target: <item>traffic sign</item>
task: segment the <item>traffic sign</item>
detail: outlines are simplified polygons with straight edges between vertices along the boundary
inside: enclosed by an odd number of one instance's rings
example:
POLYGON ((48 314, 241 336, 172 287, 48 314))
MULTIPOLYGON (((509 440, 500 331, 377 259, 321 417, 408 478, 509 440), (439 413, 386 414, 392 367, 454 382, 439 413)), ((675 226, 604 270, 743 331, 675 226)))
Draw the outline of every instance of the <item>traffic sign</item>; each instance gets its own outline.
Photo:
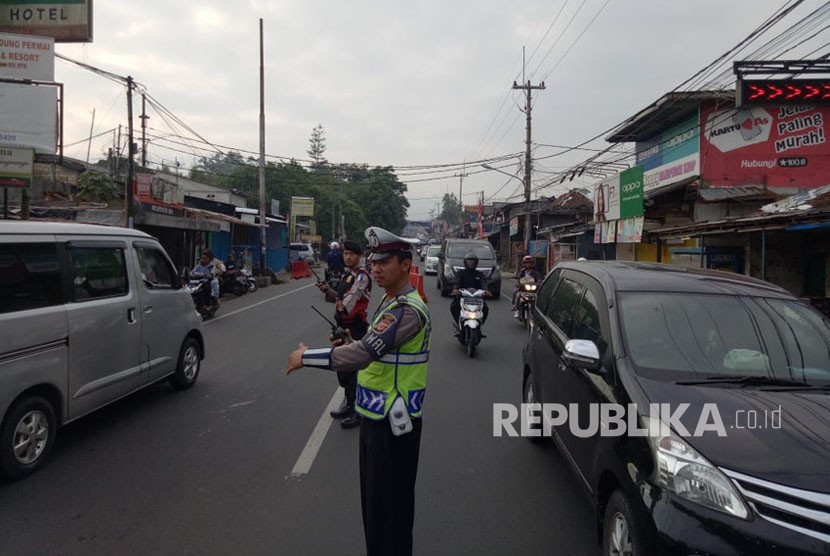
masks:
POLYGON ((796 105, 800 106, 821 105, 830 105, 830 79, 755 79, 751 80, 739 80, 737 90, 737 101, 739 107, 750 106, 779 106, 796 105))

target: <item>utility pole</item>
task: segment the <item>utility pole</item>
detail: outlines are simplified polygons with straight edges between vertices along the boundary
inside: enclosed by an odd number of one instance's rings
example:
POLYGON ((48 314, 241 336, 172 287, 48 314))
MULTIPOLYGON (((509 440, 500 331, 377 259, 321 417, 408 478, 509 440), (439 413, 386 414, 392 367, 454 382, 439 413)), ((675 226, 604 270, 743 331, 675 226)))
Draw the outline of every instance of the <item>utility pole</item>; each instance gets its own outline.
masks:
POLYGON ((92 121, 90 129, 90 136, 88 144, 88 149, 87 153, 86 162, 89 163, 90 153, 94 126, 95 116, 96 111, 94 107, 92 115, 92 121))
POLYGON ((265 125, 264 54, 263 23, 263 19, 259 18, 260 44, 260 61, 259 74, 260 80, 260 115, 259 119, 260 145, 259 178, 260 230, 260 237, 261 241, 260 250, 260 276, 266 276, 266 241, 267 227, 265 201, 265 125))
POLYGON ((142 121, 142 167, 145 168, 147 167, 147 144, 146 135, 147 121, 150 117, 146 115, 146 97, 144 93, 142 93, 142 113, 140 117, 142 121))
POLYGON ((464 207, 462 199, 463 191, 463 179, 467 176, 466 171, 466 163, 464 160, 462 168, 462 173, 453 175, 460 178, 459 185, 459 191, 458 202, 460 210, 459 221, 459 230, 463 226, 464 218, 464 207))
POLYGON ((134 189, 133 185, 134 167, 134 140, 133 117, 133 105, 132 101, 133 79, 131 76, 127 76, 128 124, 128 170, 126 184, 126 224, 128 228, 133 228, 134 224, 133 219, 133 201, 134 189))
POLYGON ((543 82, 536 86, 532 85, 529 80, 525 81, 524 70, 524 47, 523 49, 523 84, 519 85, 514 81, 512 89, 517 90, 524 90, 526 95, 526 105, 523 111, 526 115, 526 136, 525 173, 524 185, 525 191, 525 212, 524 235, 524 252, 526 255, 529 251, 529 247, 531 224, 531 182, 532 160, 531 156, 532 118, 532 90, 545 90, 545 83, 543 82))

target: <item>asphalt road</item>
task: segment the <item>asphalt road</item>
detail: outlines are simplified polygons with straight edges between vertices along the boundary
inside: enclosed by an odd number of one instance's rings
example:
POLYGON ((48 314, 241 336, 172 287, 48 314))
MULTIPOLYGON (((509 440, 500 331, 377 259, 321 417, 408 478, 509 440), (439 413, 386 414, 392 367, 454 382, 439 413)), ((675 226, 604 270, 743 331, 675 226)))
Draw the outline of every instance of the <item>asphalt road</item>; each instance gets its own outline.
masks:
MULTIPOLYGON (((325 347, 329 328, 308 308, 312 303, 325 313, 333 312, 309 279, 261 290, 223 304, 216 318, 205 325, 207 353, 197 385, 186 392, 175 392, 165 384, 157 384, 60 430, 52 461, 36 475, 15 483, 0 483, 0 555, 322 555, 347 556, 364 554, 358 484, 357 429, 343 430, 328 418, 326 408, 341 401, 334 375, 309 368, 285 377, 281 370, 288 354, 301 340, 313 347, 325 347), (305 450, 316 428, 319 433, 319 452, 305 450), (310 465, 306 474, 291 475, 303 462, 310 465)), ((561 456, 550 444, 538 447, 521 438, 493 437, 493 403, 521 403, 520 355, 526 333, 510 316, 508 300, 492 302, 484 340, 472 361, 450 334, 449 300, 439 297, 434 277, 427 277, 427 290, 434 328, 416 497, 415 553, 426 555, 597 555, 593 512, 561 456)))

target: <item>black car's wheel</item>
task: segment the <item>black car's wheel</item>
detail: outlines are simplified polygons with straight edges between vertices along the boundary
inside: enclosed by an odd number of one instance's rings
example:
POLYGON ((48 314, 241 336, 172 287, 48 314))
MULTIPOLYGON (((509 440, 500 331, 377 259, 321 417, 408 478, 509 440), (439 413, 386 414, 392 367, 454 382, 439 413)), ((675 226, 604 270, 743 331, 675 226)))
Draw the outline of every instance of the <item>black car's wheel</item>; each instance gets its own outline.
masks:
POLYGON ((198 342, 191 337, 186 339, 181 347, 176 371, 170 378, 170 383, 175 389, 182 390, 192 387, 195 383, 199 374, 201 362, 201 353, 198 342))
POLYGON ((38 470, 48 460, 52 450, 57 429, 57 421, 54 409, 47 400, 39 396, 30 396, 17 401, 9 410, 0 430, 0 470, 5 477, 14 480, 22 478, 38 470))
MULTIPOLYGON (((528 404, 540 403, 536 396, 533 380, 533 375, 529 371, 523 382, 523 393, 522 397, 524 410, 523 411, 522 417, 526 422, 527 430, 541 430, 541 424, 530 424, 530 418, 531 414, 538 414, 538 412, 532 412, 528 404)), ((541 443, 543 436, 526 436, 533 443, 541 443)))
POLYGON ((629 500, 621 490, 617 490, 612 494, 606 507, 603 529, 603 556, 649 556, 653 554, 652 543, 644 521, 637 513, 629 500))

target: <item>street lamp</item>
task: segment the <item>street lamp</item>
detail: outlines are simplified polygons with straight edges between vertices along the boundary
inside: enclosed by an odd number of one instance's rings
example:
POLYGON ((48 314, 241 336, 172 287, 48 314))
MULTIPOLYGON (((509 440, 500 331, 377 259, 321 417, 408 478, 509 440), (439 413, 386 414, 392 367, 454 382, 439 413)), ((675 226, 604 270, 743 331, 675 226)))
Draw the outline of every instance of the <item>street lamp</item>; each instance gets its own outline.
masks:
MULTIPOLYGON (((525 214, 524 237, 524 253, 529 254, 529 247, 531 224, 530 186, 529 181, 528 183, 522 182, 524 184, 525 194, 525 214)), ((500 169, 491 166, 487 164, 482 164, 481 166, 486 169, 498 172, 513 178, 517 179, 521 182, 522 181, 517 175, 511 174, 500 169)))

